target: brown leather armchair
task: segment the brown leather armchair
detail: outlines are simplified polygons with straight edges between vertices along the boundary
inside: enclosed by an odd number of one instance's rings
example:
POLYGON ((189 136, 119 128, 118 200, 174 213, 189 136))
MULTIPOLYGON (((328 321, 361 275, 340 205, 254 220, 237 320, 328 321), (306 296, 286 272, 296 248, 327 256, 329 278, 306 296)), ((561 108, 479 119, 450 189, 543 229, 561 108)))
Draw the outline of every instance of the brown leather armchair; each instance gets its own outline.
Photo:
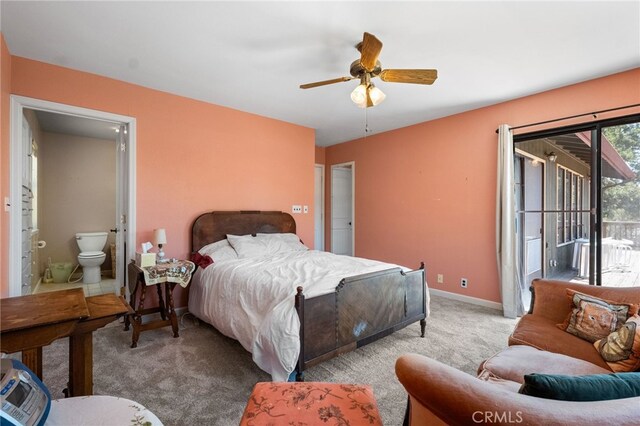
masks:
POLYGON ((509 339, 509 345, 527 345, 543 350, 561 354, 584 360, 606 369, 610 369, 606 363, 594 348, 592 343, 570 334, 558 328, 555 324, 562 323, 569 314, 572 308, 570 301, 566 293, 566 289, 571 289, 600 298, 621 303, 631 303, 640 304, 640 287, 632 287, 622 288, 593 286, 554 280, 536 279, 531 283, 532 299, 530 311, 521 318, 509 339))
POLYGON ((404 423, 411 426, 434 425, 468 425, 481 424, 504 425, 601 425, 606 424, 637 426, 640 416, 640 397, 594 402, 575 402, 544 399, 517 393, 520 383, 498 379, 485 381, 429 358, 415 354, 408 354, 400 357, 396 363, 396 375, 408 393, 410 406, 404 423))
POLYGON ((571 310, 571 303, 565 292, 569 288, 614 302, 640 303, 640 287, 628 288, 597 287, 560 281, 538 279, 533 281, 531 288, 533 296, 530 312, 522 317, 509 339, 509 347, 482 363, 478 369, 479 377, 474 377, 439 362, 417 354, 402 355, 396 362, 396 375, 409 394, 409 406, 404 423, 412 426, 449 424, 456 425, 491 424, 543 425, 599 425, 604 424, 637 425, 640 417, 640 397, 594 402, 577 402, 543 399, 517 393, 526 374, 535 373, 578 375, 591 374, 605 374, 611 371, 592 344, 560 329, 555 325, 563 322, 571 310))

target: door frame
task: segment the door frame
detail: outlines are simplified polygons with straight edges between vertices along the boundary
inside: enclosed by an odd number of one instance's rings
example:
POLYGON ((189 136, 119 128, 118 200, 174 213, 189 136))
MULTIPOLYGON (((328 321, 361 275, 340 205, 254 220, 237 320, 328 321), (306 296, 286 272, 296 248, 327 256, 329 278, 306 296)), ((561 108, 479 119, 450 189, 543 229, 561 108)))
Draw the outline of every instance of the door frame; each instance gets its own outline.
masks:
MULTIPOLYGON (((355 161, 348 161, 350 162, 345 162, 331 165, 331 170, 330 183, 331 193, 333 193, 333 172, 334 168, 350 166, 352 174, 351 182, 352 184, 351 201, 352 233, 352 255, 355 256, 355 230, 356 226, 355 213, 355 161)), ((331 202, 331 252, 333 252, 333 234, 332 230, 333 210, 333 202, 331 202)))
MULTIPOLYGON (((314 241, 314 246, 319 247, 319 250, 325 251, 325 218, 326 214, 325 209, 325 165, 316 163, 314 166, 314 180, 315 182, 315 171, 317 167, 321 170, 320 189, 321 194, 320 205, 316 206, 314 202, 314 237, 315 235, 315 215, 317 210, 320 210, 320 216, 321 214, 320 223, 320 241, 314 241)), ((315 202, 315 191, 317 189, 314 182, 314 200, 315 202)))
MULTIPOLYGON (((25 108, 106 121, 128 125, 129 136, 128 157, 129 180, 126 188, 118 188, 117 191, 126 191, 127 197, 127 232, 125 241, 127 258, 133 258, 135 253, 136 213, 136 118, 97 110, 16 95, 10 95, 10 144, 9 148, 10 168, 9 249, 9 297, 21 296, 21 284, 20 257, 20 249, 22 240, 21 221, 22 157, 23 153, 21 141, 22 135, 22 116, 25 108)), ((126 265, 119 265, 123 275, 126 265)), ((124 287, 124 282, 119 283, 124 287)), ((121 258, 115 261, 121 262, 121 258)))

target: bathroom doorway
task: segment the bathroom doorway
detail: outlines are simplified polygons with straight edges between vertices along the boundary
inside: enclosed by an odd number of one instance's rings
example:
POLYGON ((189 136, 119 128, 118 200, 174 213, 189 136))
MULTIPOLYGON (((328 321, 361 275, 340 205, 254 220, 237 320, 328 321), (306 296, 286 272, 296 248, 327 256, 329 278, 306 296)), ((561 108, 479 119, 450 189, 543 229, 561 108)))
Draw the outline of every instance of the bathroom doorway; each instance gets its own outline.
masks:
POLYGON ((88 296, 113 292, 119 295, 124 284, 126 260, 132 257, 135 218, 134 189, 135 122, 133 118, 22 97, 12 96, 11 160, 10 279, 10 296, 82 287, 88 296), (96 250, 82 252, 75 234, 100 232, 96 250))

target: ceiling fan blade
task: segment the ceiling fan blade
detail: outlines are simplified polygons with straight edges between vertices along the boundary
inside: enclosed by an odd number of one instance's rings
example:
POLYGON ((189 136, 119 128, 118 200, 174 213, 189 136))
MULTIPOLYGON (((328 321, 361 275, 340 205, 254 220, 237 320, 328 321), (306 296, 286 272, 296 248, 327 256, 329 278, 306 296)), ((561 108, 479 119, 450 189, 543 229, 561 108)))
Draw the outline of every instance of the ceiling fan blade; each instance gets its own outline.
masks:
POLYGON ((328 80, 305 84, 298 86, 302 89, 307 89, 336 83, 349 81, 355 78, 353 77, 342 77, 334 79, 328 80))
POLYGON ((363 67, 369 72, 373 71, 375 67, 380 53, 383 45, 381 41, 379 40, 373 35, 369 33, 365 32, 363 36, 363 40, 361 44, 359 44, 359 49, 361 53, 361 58, 360 62, 363 67))
POLYGON ((379 76, 382 81, 389 82, 423 84, 431 85, 437 78, 437 70, 433 69, 386 69, 381 72, 379 76))

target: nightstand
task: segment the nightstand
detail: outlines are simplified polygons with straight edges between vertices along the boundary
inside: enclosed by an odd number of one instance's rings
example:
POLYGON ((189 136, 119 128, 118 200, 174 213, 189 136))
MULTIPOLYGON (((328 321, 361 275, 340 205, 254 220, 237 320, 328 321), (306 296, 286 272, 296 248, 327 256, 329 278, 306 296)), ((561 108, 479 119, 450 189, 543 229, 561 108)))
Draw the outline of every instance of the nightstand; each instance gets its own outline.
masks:
POLYGON ((131 324, 133 328, 131 348, 136 348, 141 332, 171 325, 174 338, 179 337, 177 316, 174 309, 173 290, 178 283, 183 287, 187 287, 191 279, 191 275, 195 269, 194 263, 186 260, 178 260, 173 262, 157 264, 152 266, 138 267, 133 260, 128 266, 128 283, 130 294, 130 305, 136 311, 132 314, 126 316, 124 330, 128 331, 131 324), (144 308, 147 287, 155 286, 158 297, 158 306, 144 308), (159 313, 161 318, 143 323, 142 316, 159 313), (138 291, 140 294, 138 300, 138 291))

